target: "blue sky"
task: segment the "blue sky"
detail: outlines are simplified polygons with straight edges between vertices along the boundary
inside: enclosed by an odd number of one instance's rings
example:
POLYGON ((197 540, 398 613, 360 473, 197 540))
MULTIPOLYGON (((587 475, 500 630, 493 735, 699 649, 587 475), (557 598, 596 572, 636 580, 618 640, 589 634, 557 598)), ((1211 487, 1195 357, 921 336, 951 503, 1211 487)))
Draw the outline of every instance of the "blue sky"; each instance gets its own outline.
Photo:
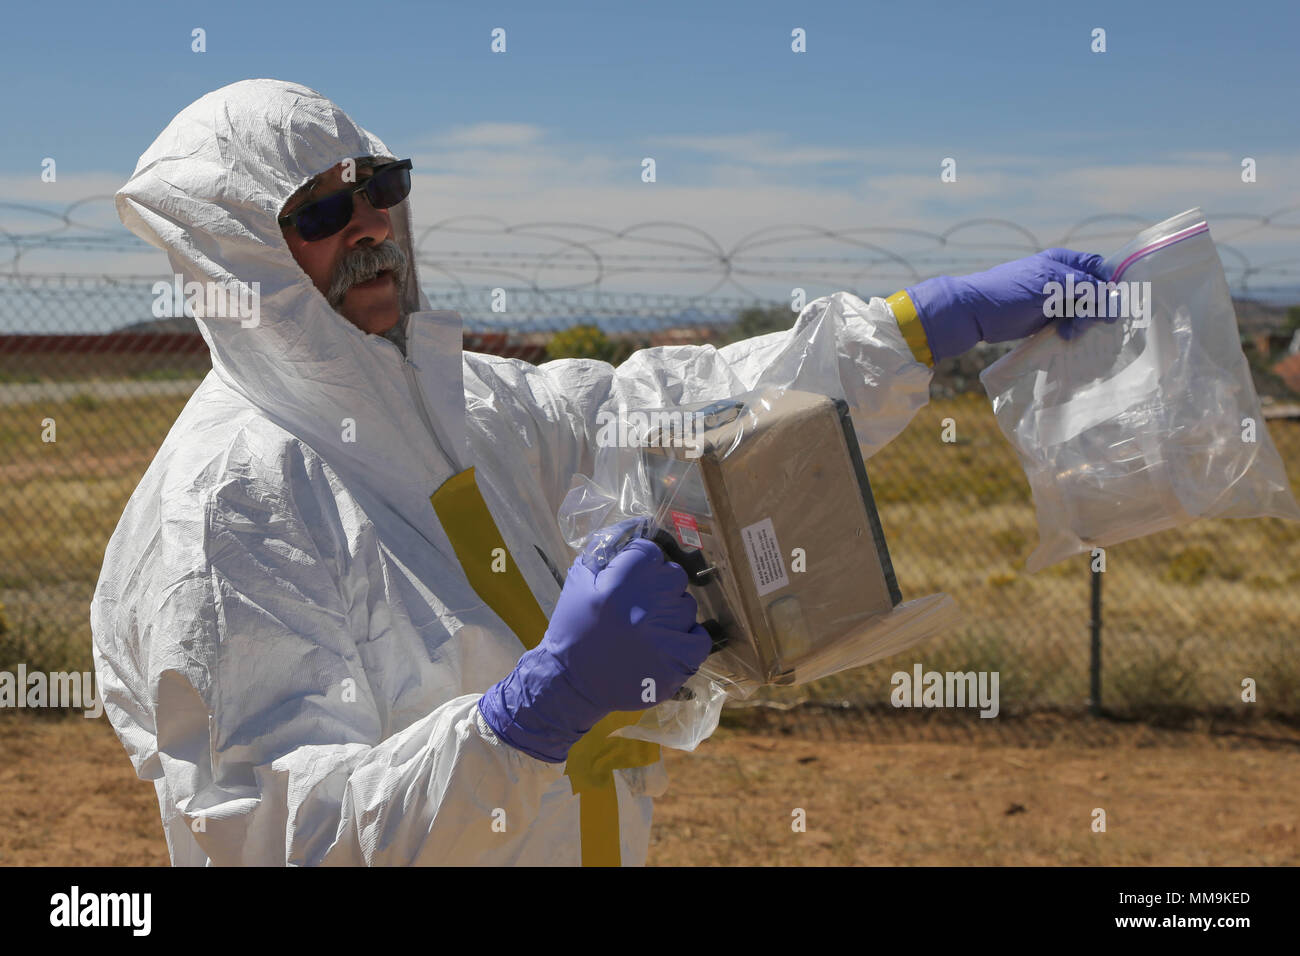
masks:
MULTIPOLYGON (((0 48, 5 136, 0 141, 0 200, 55 207, 119 187, 153 137, 180 108, 213 88, 254 75, 294 80, 323 91, 399 153, 417 159, 416 214, 422 224, 481 214, 508 223, 552 219, 617 228, 661 218, 703 229, 725 245, 756 229, 795 223, 830 229, 900 225, 939 233, 956 222, 985 216, 1011 220, 1049 244, 1082 218, 1111 212, 1156 221, 1192 206, 1248 218, 1211 223, 1219 242, 1235 241, 1256 264, 1296 257, 1300 213, 1283 221, 1298 228, 1259 230, 1254 218, 1300 202, 1300 78, 1294 51, 1300 7, 1296 2, 1221 3, 1038 3, 527 3, 491 4, 70 3, 10 5, 0 48), (1239 163, 1248 155, 1258 162, 1258 182, 1242 184, 1239 163), (955 157, 959 181, 940 184, 939 162, 955 157), (57 159, 58 183, 39 181, 41 159, 57 159), (658 182, 641 183, 640 161, 655 157, 658 182), (506 29, 506 54, 488 49, 493 27, 506 29), (807 53, 791 52, 791 29, 807 30, 807 53), (1094 27, 1106 29, 1106 53, 1089 51, 1094 27), (190 52, 192 28, 205 29, 207 52, 190 52)), ((28 268, 73 270, 97 265, 96 253, 64 254, 26 259, 28 268)), ((1102 253, 1122 243, 1125 228, 1090 245, 1102 253)), ((111 207, 104 202, 85 209, 87 217, 111 223, 111 207)), ((20 214, 0 207, 0 227, 22 226, 20 214)))

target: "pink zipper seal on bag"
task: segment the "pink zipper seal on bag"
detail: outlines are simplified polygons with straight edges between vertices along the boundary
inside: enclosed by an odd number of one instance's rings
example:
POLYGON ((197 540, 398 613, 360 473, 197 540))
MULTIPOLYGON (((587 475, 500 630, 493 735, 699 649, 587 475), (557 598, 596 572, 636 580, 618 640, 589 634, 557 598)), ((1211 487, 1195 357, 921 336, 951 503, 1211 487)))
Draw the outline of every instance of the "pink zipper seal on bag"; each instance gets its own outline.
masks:
POLYGON ((1138 260, 1154 252, 1202 233, 1208 233, 1208 221, 1202 221, 1155 242, 1132 253, 1117 266, 1110 281, 1118 281, 1129 266, 1138 260))

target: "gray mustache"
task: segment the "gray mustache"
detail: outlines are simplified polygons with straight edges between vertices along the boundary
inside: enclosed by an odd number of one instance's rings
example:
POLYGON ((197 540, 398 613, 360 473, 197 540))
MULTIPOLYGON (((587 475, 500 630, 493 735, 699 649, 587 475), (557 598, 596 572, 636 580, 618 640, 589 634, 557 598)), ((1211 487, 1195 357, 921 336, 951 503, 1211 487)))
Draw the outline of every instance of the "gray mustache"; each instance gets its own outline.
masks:
POLYGON ((370 280, 384 270, 393 270, 397 282, 399 294, 404 290, 408 258, 395 241, 388 239, 376 246, 361 246, 349 252, 339 264, 332 279, 326 298, 332 307, 337 307, 351 288, 356 284, 370 280))

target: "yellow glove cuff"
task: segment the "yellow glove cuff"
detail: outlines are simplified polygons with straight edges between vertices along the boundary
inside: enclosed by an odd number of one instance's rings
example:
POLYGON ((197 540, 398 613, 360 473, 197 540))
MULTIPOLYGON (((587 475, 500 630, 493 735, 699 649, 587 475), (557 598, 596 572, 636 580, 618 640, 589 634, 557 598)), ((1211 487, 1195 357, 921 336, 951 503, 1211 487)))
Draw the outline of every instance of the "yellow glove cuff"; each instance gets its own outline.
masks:
POLYGON ((895 318, 901 332, 917 361, 929 367, 934 368, 934 360, 922 325, 913 302, 904 290, 900 290, 885 300, 895 318))

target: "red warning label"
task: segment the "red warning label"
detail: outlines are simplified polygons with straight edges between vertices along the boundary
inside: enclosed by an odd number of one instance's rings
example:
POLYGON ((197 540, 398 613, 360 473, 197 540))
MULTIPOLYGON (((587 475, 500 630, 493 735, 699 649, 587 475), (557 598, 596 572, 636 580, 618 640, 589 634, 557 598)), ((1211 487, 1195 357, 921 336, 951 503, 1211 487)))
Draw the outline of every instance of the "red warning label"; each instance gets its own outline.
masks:
POLYGON ((685 546, 697 549, 703 547, 698 531, 698 526, 695 518, 689 514, 677 511, 669 512, 678 539, 685 546))

